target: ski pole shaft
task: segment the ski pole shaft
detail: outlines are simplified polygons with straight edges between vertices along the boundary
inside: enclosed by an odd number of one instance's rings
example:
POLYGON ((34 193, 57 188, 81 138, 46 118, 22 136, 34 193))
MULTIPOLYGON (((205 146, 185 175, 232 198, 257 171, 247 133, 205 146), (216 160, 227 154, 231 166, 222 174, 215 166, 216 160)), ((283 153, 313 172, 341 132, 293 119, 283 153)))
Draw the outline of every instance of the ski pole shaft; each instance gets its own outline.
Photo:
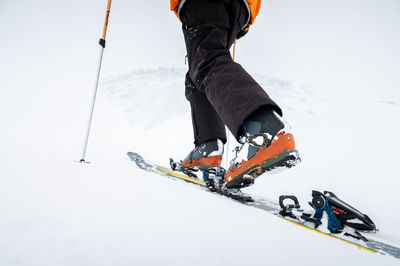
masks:
POLYGON ((109 17, 110 13, 111 4, 111 0, 108 0, 107 8, 104 26, 103 30, 102 37, 99 41, 100 46, 100 53, 95 82, 95 85, 93 93, 91 105, 86 133, 80 162, 82 163, 86 162, 85 159, 88 142, 93 115, 98 86, 101 68, 102 63, 103 53, 105 47, 106 39, 106 35, 108 24, 109 17))
POLYGON ((109 17, 110 13, 111 4, 111 0, 108 0, 106 15, 105 20, 104 26, 103 28, 102 39, 100 39, 100 44, 104 49, 105 47, 105 43, 106 35, 108 24, 109 17))

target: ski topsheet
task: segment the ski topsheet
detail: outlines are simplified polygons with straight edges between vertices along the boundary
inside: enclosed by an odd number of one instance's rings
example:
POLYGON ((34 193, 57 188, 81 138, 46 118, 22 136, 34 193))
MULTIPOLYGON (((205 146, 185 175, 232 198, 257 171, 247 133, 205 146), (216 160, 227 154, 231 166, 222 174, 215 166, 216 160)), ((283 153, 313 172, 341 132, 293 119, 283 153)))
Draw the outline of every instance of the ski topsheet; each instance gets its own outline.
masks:
MULTIPOLYGON (((267 199, 251 196, 254 200, 253 202, 249 202, 232 199, 237 202, 242 204, 260 209, 279 217, 293 224, 329 237, 334 238, 355 246, 363 250, 374 253, 378 253, 392 256, 400 260, 400 248, 387 244, 368 236, 363 235, 362 239, 356 239, 352 237, 345 231, 337 234, 333 234, 322 225, 316 229, 312 223, 289 217, 284 217, 279 214, 281 208, 278 203, 267 199)), ((174 179, 178 180, 182 180, 200 187, 210 193, 215 193, 208 189, 206 185, 202 180, 188 176, 180 172, 176 172, 166 167, 151 163, 138 154, 133 152, 128 152, 127 154, 131 160, 135 162, 137 166, 141 169, 174 179)), ((226 197, 225 198, 230 199, 226 197)))

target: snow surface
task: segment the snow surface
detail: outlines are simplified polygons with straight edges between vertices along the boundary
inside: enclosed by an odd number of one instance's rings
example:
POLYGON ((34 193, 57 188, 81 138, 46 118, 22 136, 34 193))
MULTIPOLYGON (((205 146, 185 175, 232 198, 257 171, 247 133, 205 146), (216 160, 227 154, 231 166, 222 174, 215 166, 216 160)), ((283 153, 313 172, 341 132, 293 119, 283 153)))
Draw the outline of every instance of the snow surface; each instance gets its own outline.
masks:
MULTIPOLYGON (((72 132, 84 133, 84 125, 63 124, 61 129, 57 129, 57 124, 41 124, 38 116, 36 128, 29 128, 31 133, 20 139, 6 131, 1 139, 1 150, 0 207, 0 265, 266 265, 291 265, 295 262, 316 265, 337 253, 344 265, 398 265, 398 260, 364 251, 338 241, 295 226, 269 214, 202 191, 193 186, 139 170, 126 156, 126 151, 135 151, 158 163, 166 165, 170 156, 180 159, 192 148, 191 122, 188 105, 183 95, 183 79, 185 70, 180 68, 160 68, 133 72, 104 79, 101 84, 87 157, 91 164, 77 164, 83 136, 72 132)), ((380 103, 366 99, 330 98, 300 87, 292 82, 254 75, 286 111, 286 118, 291 122, 303 163, 292 170, 275 175, 263 175, 249 191, 256 194, 275 199, 281 194, 296 194, 304 207, 313 189, 328 189, 369 215, 381 230, 381 235, 391 242, 399 244, 398 215, 392 207, 400 203, 396 195, 398 181, 395 164, 399 129, 385 113, 399 114, 400 105, 380 103), (376 139, 378 127, 385 136, 376 139), (357 100, 357 109, 352 108, 357 100)), ((52 113, 46 120, 59 114, 52 113)), ((337 265, 328 261, 326 265, 337 265)))

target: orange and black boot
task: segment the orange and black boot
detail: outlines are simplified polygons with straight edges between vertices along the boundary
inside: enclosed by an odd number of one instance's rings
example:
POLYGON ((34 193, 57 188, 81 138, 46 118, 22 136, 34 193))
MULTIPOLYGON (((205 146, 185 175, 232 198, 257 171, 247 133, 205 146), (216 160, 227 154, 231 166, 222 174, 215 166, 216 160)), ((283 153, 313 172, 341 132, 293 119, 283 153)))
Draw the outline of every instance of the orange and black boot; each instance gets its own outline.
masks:
POLYGON ((181 168, 197 169, 206 170, 210 168, 220 166, 222 160, 223 150, 223 142, 219 139, 215 139, 217 140, 212 140, 204 142, 196 146, 182 162, 181 168))
POLYGON ((299 154, 295 147, 293 135, 286 130, 284 124, 275 112, 269 108, 264 108, 257 111, 251 115, 245 120, 241 129, 241 136, 239 141, 242 145, 237 151, 236 157, 232 162, 225 175, 225 179, 226 183, 223 185, 223 189, 242 188, 253 184, 255 179, 265 172, 286 169, 294 166, 300 162, 299 154))

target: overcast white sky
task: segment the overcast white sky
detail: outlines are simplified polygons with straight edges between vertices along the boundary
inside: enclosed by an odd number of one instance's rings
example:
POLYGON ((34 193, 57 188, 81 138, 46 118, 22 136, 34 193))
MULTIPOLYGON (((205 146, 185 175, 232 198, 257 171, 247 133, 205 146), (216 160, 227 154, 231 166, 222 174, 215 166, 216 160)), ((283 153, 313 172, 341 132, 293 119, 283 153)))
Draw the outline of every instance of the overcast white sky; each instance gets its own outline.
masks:
MULTIPOLYGON (((316 90, 332 93, 346 91, 365 94, 371 98, 400 101, 400 1, 396 0, 263 0, 260 14, 247 37, 238 42, 237 60, 252 73, 256 72, 279 78, 285 78, 304 83, 316 90)), ((91 94, 99 50, 97 42, 101 34, 107 0, 51 0, 0 0, 0 59, 0 77, 2 98, 7 97, 7 103, 20 100, 23 95, 35 98, 34 92, 45 90, 50 94, 67 88, 91 94)), ((112 4, 110 22, 104 59, 102 77, 132 71, 139 68, 152 68, 160 66, 184 67, 185 48, 179 22, 169 10, 169 0, 140 1, 136 0, 114 0, 112 4)))

